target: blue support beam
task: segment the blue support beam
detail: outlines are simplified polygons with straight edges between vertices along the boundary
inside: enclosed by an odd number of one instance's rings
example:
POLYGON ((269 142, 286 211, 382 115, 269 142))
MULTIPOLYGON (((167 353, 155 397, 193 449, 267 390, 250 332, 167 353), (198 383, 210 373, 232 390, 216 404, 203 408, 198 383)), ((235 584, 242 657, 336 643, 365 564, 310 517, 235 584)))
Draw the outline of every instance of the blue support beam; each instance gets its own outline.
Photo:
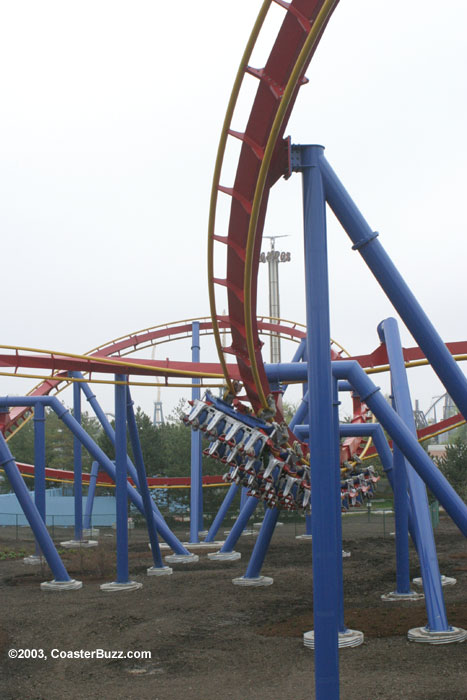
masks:
POLYGON ((329 294, 324 187, 318 163, 323 151, 321 146, 301 146, 300 151, 300 163, 297 169, 302 172, 305 252, 305 283, 307 330, 307 375, 309 399, 309 439, 312 489, 313 583, 314 634, 315 640, 315 684, 317 700, 339 700, 339 664, 338 649, 339 613, 339 561, 342 549, 337 530, 337 505, 335 467, 336 445, 336 435, 333 425, 333 398, 330 348, 329 294))
POLYGON ((209 529, 208 533, 205 539, 205 542, 211 542, 213 541, 236 495, 239 488, 239 484, 232 483, 229 488, 215 518, 209 529))
MULTIPOLYGON (((74 435, 77 435, 85 448, 94 459, 98 461, 103 470, 116 482, 116 467, 103 451, 77 422, 70 413, 60 402, 57 398, 48 396, 44 397, 8 397, 0 397, 0 406, 34 406, 41 403, 52 408, 57 415, 74 435)), ((175 536, 162 518, 155 510, 155 515, 158 531, 166 543, 173 549, 176 554, 190 555, 190 553, 175 536)), ((144 508, 141 497, 135 489, 127 481, 127 495, 140 512, 144 515, 144 508)))
POLYGON ((137 470, 141 496, 144 508, 153 559, 155 568, 164 568, 161 555, 154 514, 152 507, 152 500, 148 486, 146 472, 133 406, 129 388, 127 386, 127 422, 129 435, 137 470))
POLYGON ((428 360, 452 399, 467 420, 467 379, 451 355, 442 339, 378 239, 378 234, 372 230, 321 152, 319 159, 319 167, 322 175, 327 201, 339 221, 353 242, 353 249, 359 252, 428 360))
MULTIPOLYGON (((334 445, 335 449, 333 470, 335 482, 334 488, 334 492, 337 503, 335 510, 337 538, 338 542, 342 543, 342 517, 341 513, 342 509, 341 494, 340 465, 340 444, 339 421, 339 410, 338 383, 334 376, 332 379, 332 403, 333 415, 334 445)), ((337 570, 337 577, 336 581, 338 593, 338 614, 339 632, 344 633, 349 631, 345 624, 344 611, 344 595, 342 554, 338 557, 337 570)))
MULTIPOLYGON (((79 382, 81 388, 92 409, 112 443, 115 447, 115 432, 108 420, 105 414, 88 384, 84 382, 79 382)), ((171 531, 167 525, 159 509, 154 501, 152 501, 152 508, 155 513, 159 532, 165 541, 171 546, 175 553, 180 554, 184 554, 188 553, 176 536, 171 531)), ((137 471, 127 454, 127 468, 128 472, 135 484, 139 487, 137 471)), ((128 484, 128 492, 130 497, 144 516, 144 508, 141 500, 133 500, 135 495, 134 489, 128 484)), ((108 460, 103 468, 114 480, 115 466, 108 460)), ((82 374, 73 371, 72 376, 83 379, 82 374)), ((90 454, 94 454, 87 448, 90 454)), ((98 462, 102 465, 102 461, 98 462)))
MULTIPOLYGON (((406 485, 408 481, 413 513, 413 525, 417 532, 416 536, 426 603, 429 630, 438 632, 449 630, 436 551, 425 484, 409 464, 405 464, 402 453, 398 450, 394 454, 396 494, 398 477, 402 480, 405 491, 398 499, 398 505, 404 507, 407 503, 407 494, 406 485)), ((389 317, 379 325, 378 330, 381 341, 385 343, 390 364, 393 399, 397 413, 415 438, 417 434, 411 402, 409 388, 399 332, 396 320, 389 317)), ((406 533, 396 531, 396 536, 400 541, 399 546, 405 548, 406 533)), ((406 527, 405 509, 404 520, 399 526, 406 527)))
POLYGON ((97 480, 99 468, 99 463, 93 460, 91 468, 90 477, 84 515, 84 522, 83 524, 85 529, 88 529, 92 527, 92 513, 96 489, 97 480))
POLYGON ((259 500, 254 497, 248 497, 244 506, 241 510, 239 515, 222 547, 221 547, 220 552, 224 553, 233 551, 233 548, 238 540, 255 510, 259 502, 259 500))
MULTIPOLYGON (((411 464, 463 534, 467 537, 467 506, 458 495, 451 485, 435 465, 406 425, 388 403, 380 392, 380 388, 376 386, 357 362, 353 360, 340 360, 332 363, 333 372, 336 378, 348 380, 360 397, 368 406, 411 464)), ((301 363, 289 364, 283 363, 266 367, 267 375, 285 381, 302 380, 306 378, 306 373, 301 363)))
POLYGON ((12 487, 37 541, 42 552, 49 566, 52 571, 56 582, 67 583, 71 581, 70 577, 67 572, 43 521, 41 515, 31 497, 2 433, 0 431, 0 468, 4 469, 6 475, 12 487))
POLYGON ((262 525, 253 549, 244 577, 244 579, 256 579, 260 577, 262 566, 271 541, 280 512, 278 507, 267 508, 262 525))
MULTIPOLYGON (((126 411, 126 385, 115 383, 115 431, 116 493, 116 533, 117 555, 117 577, 116 582, 120 584, 129 582, 128 549, 128 506, 127 483, 127 434, 126 411)), ((115 375, 115 382, 126 382, 127 378, 123 375, 115 375)))
MULTIPOLYGON (((43 405, 39 403, 34 410, 34 501, 37 509, 44 523, 46 523, 46 486, 45 471, 46 467, 45 418, 45 409, 43 405)), ((36 554, 40 556, 40 548, 36 538, 36 554)))
MULTIPOLYGON (((74 538, 78 543, 82 538, 83 517, 82 506, 82 446, 80 441, 77 436, 73 436, 73 453, 74 475, 74 538)), ((81 425, 81 392, 79 383, 73 383, 73 415, 76 421, 81 425)))
MULTIPOLYGON (((190 498, 190 543, 199 543, 199 531, 203 531, 202 496, 202 438, 201 431, 191 429, 191 475, 190 498)), ((196 363, 200 361, 200 325, 198 321, 192 322, 192 362, 196 363)), ((199 387, 193 385, 192 392, 192 401, 199 399, 201 395, 199 387)), ((193 384, 199 384, 200 380, 194 377, 193 384)))

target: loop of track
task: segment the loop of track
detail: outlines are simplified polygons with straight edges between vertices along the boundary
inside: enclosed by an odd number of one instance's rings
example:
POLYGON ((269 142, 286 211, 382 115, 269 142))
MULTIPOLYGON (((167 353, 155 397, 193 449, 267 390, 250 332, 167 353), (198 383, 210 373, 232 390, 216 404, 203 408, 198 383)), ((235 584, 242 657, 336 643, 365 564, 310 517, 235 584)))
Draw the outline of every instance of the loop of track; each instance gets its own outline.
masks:
POLYGON ((305 81, 304 74, 338 0, 293 0, 289 3, 275 0, 285 11, 284 19, 264 68, 256 69, 247 65, 271 3, 264 2, 242 59, 223 126, 212 186, 208 238, 208 279, 211 310, 218 354, 228 382, 224 352, 232 352, 235 356, 246 392, 255 411, 267 407, 267 396, 270 390, 263 366, 256 316, 257 277, 262 234, 270 189, 280 176, 290 174, 288 141, 283 141, 283 135, 299 89, 305 81), (259 83, 245 132, 241 134, 231 130, 232 117, 244 75, 248 74, 258 77, 259 83), (222 348, 215 299, 215 284, 226 286, 232 330, 232 348, 222 348), (226 187, 219 182, 228 135, 241 139, 242 143, 233 187, 226 187), (231 195, 230 219, 226 238, 216 235, 215 228, 218 191, 231 195), (214 242, 224 243, 227 249, 226 279, 214 278, 214 242))

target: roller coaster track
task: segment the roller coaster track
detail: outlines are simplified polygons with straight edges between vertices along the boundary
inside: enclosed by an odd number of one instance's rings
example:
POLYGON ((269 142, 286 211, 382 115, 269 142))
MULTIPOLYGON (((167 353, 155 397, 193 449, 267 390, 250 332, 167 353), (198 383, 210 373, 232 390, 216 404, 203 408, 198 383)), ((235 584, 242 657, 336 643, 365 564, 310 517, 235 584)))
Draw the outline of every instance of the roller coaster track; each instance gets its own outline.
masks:
MULTIPOLYGON (((97 372, 148 375, 152 377, 159 375, 191 377, 195 376, 217 378, 222 377, 220 365, 209 363, 179 363, 139 359, 134 362, 125 362, 120 359, 143 349, 168 342, 191 337, 192 321, 199 321, 201 335, 214 334, 214 327, 210 318, 202 317, 155 326, 122 336, 92 349, 85 355, 76 355, 18 348, 0 345, 0 367, 13 367, 16 377, 18 368, 25 367, 56 370, 56 374, 44 379, 29 392, 29 396, 42 396, 63 391, 71 382, 66 373, 73 369, 82 373, 97 372), (2 349, 9 349, 3 354, 2 349)), ((331 342, 331 356, 334 361, 343 357, 355 360, 370 374, 389 371, 386 347, 382 344, 371 353, 364 355, 352 356, 336 341, 331 342)), ((274 319, 259 316, 257 321, 259 332, 267 335, 273 333, 297 343, 306 337, 305 328, 302 324, 281 319, 274 319)), ((0 428, 8 440, 33 416, 29 408, 17 408, 6 414, 0 414, 3 421, 0 428)), ((465 422, 461 414, 457 414, 447 419, 418 430, 419 440, 425 440, 459 426, 465 422)), ((359 439, 347 438, 341 446, 341 462, 352 460, 356 453, 361 459, 364 455, 359 439)), ((405 364, 407 368, 426 365, 427 361, 419 347, 403 348, 405 364)), ((446 345, 456 361, 467 361, 467 341, 457 341, 446 345)), ((358 399, 354 399, 352 422, 366 422, 366 408, 358 399)), ((225 316, 220 318, 219 326, 225 331, 230 331, 229 318, 225 316)), ((231 377, 238 378, 238 368, 232 365, 228 367, 231 377)), ((375 454, 368 444, 367 454, 370 458, 375 454)), ((168 386, 181 386, 178 384, 164 384, 168 386)))
POLYGON ((283 135, 300 86, 306 82, 304 74, 338 0, 294 0, 290 2, 266 0, 263 4, 241 61, 223 125, 213 179, 208 230, 208 278, 210 305, 217 350, 227 383, 232 387, 224 353, 233 353, 236 357, 240 375, 253 408, 257 412, 268 407, 269 384, 265 373, 256 319, 257 277, 263 229, 270 189, 281 176, 290 174, 290 145, 283 135), (258 69, 248 64, 267 15, 273 3, 283 8, 285 15, 265 66, 258 69), (232 120, 244 77, 248 74, 258 79, 258 86, 245 130, 242 134, 232 129, 232 120), (226 286, 232 333, 232 344, 230 348, 222 348, 220 325, 216 308, 215 285, 226 286), (240 139, 242 143, 233 187, 222 185, 220 180, 228 137, 240 139), (231 197, 230 216, 227 236, 216 235, 216 218, 219 191, 231 197), (216 242, 226 246, 226 278, 217 278, 214 274, 214 251, 216 242))
MULTIPOLYGON (((104 372, 170 377, 192 377, 196 376, 218 380, 222 377, 221 368, 216 364, 200 363, 199 367, 195 367, 191 362, 177 363, 166 360, 153 361, 140 359, 131 362, 111 363, 107 361, 112 358, 119 360, 139 351, 162 344, 191 337, 193 321, 198 321, 200 325, 200 336, 213 334, 213 323, 209 316, 182 320, 150 327, 114 339, 92 349, 83 355, 79 355, 8 346, 0 346, 0 368, 13 367, 15 376, 19 376, 17 368, 48 369, 56 374, 44 379, 29 392, 29 396, 42 396, 63 391, 71 383, 67 378, 67 372, 73 370, 80 371, 86 374, 104 372)), ((259 332, 266 335, 277 334, 282 338, 298 343, 306 336, 306 328, 301 324, 291 321, 260 316, 257 321, 259 332)), ((32 414, 29 408, 14 408, 1 427, 7 439, 15 433, 32 414)), ((224 332, 231 331, 228 316, 223 316, 218 319, 217 326, 224 332)), ((337 359, 341 353, 348 354, 340 344, 334 341, 331 350, 333 358, 337 359)), ((237 368, 233 366, 229 368, 230 376, 237 377, 237 368)), ((178 384, 165 384, 169 386, 181 386, 178 384)))
MULTIPOLYGON (((208 231, 208 280, 211 315, 217 351, 227 384, 233 389, 225 354, 236 355, 239 373, 252 406, 257 413, 268 406, 267 398, 271 391, 264 368, 256 318, 257 280, 263 229, 270 190, 281 176, 290 177, 290 143, 283 135, 300 87, 306 82, 305 72, 338 0, 294 0, 290 2, 266 0, 262 6, 241 60, 224 120, 212 182, 208 231), (264 68, 253 68, 249 62, 272 4, 280 5, 286 13, 264 68), (244 133, 232 130, 232 122, 244 77, 248 74, 258 79, 258 85, 244 133), (225 186, 220 180, 229 136, 242 141, 233 186, 225 186), (231 347, 223 347, 221 339, 221 319, 216 310, 216 289, 219 285, 226 288, 232 333, 231 347), (231 198, 227 236, 218 235, 215 229, 220 192, 231 198), (214 271, 215 243, 221 244, 226 252, 225 278, 216 278, 214 271)), ((388 370, 386 349, 382 346, 371 354, 353 358, 370 373, 388 370)), ((462 423, 464 418, 459 414, 437 426, 429 426, 420 432, 421 440, 462 423)), ((406 367, 413 367, 428 363, 418 347, 403 351, 406 367)), ((448 343, 449 350, 457 360, 467 359, 467 343, 448 343)), ((341 455, 342 460, 351 458, 357 442, 353 440, 346 440, 341 455)), ((364 422, 364 406, 354 406, 354 422, 364 422)))

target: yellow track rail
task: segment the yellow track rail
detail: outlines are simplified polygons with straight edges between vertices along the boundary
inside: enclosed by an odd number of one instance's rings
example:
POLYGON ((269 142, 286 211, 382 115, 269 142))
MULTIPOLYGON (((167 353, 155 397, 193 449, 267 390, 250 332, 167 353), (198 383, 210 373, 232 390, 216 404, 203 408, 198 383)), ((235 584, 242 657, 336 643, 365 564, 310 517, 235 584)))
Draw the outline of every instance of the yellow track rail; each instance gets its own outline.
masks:
POLYGON ((256 311, 252 309, 252 279, 253 257, 259 213, 267 177, 272 157, 280 129, 298 82, 311 52, 319 40, 320 33, 336 4, 336 0, 327 0, 319 12, 307 37, 293 69, 283 95, 271 129, 261 165, 256 186, 249 223, 248 240, 247 238, 244 284, 244 301, 246 341, 251 369, 261 403, 264 408, 269 407, 262 386, 257 365, 254 345, 253 328, 253 315, 256 311))
POLYGON ((253 28, 239 66, 224 120, 214 170, 210 201, 210 207, 208 223, 208 283, 209 299, 215 342, 219 358, 229 390, 234 394, 232 383, 227 370, 227 365, 223 351, 216 307, 214 281, 214 241, 217 203, 222 166, 228 137, 234 112, 247 67, 254 47, 273 0, 265 0, 253 28))

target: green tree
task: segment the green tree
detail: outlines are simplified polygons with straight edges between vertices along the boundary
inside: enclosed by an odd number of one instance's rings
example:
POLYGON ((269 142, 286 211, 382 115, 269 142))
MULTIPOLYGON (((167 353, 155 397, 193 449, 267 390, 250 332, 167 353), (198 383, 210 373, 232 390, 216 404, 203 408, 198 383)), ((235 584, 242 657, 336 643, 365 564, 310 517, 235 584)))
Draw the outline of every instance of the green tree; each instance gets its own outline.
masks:
POLYGON ((34 424, 33 419, 29 419, 8 441, 8 445, 10 450, 17 461, 26 463, 33 464, 34 460, 34 424))
MULTIPOLYGON (((46 466, 50 468, 73 470, 73 435, 64 424, 51 409, 46 409, 45 432, 46 466)), ((34 464, 34 420, 30 419, 8 442, 10 450, 17 461, 29 464, 34 464)), ((82 426, 91 437, 96 441, 101 430, 99 422, 94 418, 83 412, 81 422, 82 426)), ((83 462, 83 471, 90 471, 93 459, 84 448, 82 452, 83 462)), ((27 479, 28 488, 34 488, 34 479, 27 479)), ((3 488, 9 490, 9 485, 7 481, 3 483, 3 488)))
POLYGON ((447 445, 444 457, 440 458, 436 460, 440 469, 453 487, 464 501, 467 501, 467 443, 461 439, 456 439, 451 445, 447 445))

